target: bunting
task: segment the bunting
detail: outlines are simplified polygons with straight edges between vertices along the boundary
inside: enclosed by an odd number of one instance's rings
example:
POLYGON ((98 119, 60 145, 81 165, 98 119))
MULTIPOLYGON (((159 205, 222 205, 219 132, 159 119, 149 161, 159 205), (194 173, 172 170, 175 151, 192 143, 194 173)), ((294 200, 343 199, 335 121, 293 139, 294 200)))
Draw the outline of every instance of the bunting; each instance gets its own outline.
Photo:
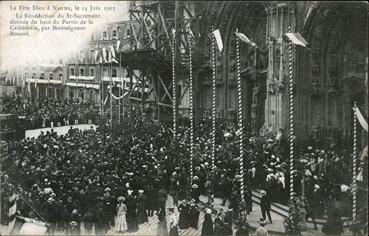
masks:
POLYGON ((214 35, 219 51, 221 52, 223 48, 223 44, 219 29, 217 29, 213 31, 212 34, 214 35))
POLYGON ((237 32, 235 32, 236 36, 242 41, 249 44, 254 47, 257 47, 257 45, 248 38, 245 34, 237 32))
POLYGON ((303 47, 307 47, 307 43, 308 44, 306 40, 302 37, 300 33, 286 33, 287 38, 295 45, 298 45, 303 47))

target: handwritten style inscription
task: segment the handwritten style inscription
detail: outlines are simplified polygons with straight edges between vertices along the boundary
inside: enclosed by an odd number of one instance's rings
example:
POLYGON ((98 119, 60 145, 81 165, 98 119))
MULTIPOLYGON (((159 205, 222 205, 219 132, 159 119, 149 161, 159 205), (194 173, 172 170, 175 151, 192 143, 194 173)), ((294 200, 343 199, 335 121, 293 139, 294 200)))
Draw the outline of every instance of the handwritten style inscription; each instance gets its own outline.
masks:
POLYGON ((97 19, 101 18, 103 14, 116 12, 115 6, 99 6, 95 4, 82 5, 81 3, 74 3, 76 5, 42 5, 34 4, 30 5, 18 4, 10 5, 9 8, 12 14, 9 20, 9 36, 29 36, 33 33, 39 33, 51 31, 64 31, 69 32, 80 31, 84 31, 88 25, 93 25, 97 19))

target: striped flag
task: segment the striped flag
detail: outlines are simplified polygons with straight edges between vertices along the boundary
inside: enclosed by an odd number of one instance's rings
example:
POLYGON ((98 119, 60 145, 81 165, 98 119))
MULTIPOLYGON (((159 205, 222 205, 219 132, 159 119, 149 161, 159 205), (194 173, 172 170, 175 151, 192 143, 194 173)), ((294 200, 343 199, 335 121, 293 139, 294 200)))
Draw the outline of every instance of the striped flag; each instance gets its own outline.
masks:
POLYGON ((307 42, 301 35, 300 33, 286 33, 286 35, 291 42, 296 45, 303 46, 301 47, 306 47, 308 43, 307 42))
POLYGON ((353 107, 353 108, 355 115, 357 118, 359 122, 363 128, 364 129, 367 131, 368 131, 368 124, 367 122, 361 113, 358 107, 354 106, 356 107, 353 107))
POLYGON ((245 34, 237 32, 235 32, 236 36, 242 41, 251 45, 254 47, 257 47, 257 45, 248 38, 245 34))
POLYGON ((218 47, 219 51, 221 52, 223 48, 223 44, 219 29, 217 29, 212 32, 212 33, 214 36, 216 40, 218 47))
POLYGON ((18 195, 15 193, 13 193, 9 198, 9 208, 8 212, 9 222, 9 226, 12 227, 14 225, 17 214, 17 205, 18 195))

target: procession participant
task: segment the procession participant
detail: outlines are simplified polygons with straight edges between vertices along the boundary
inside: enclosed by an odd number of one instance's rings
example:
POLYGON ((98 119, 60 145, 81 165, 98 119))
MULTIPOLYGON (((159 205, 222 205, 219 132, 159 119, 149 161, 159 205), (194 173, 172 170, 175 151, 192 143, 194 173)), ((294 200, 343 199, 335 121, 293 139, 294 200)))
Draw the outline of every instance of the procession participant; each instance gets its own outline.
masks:
POLYGON ((269 195, 265 190, 261 190, 260 192, 261 196, 260 202, 260 206, 263 218, 265 219, 267 214, 270 223, 272 224, 272 220, 270 212, 271 205, 269 195))
POLYGON ((125 199, 123 196, 119 196, 121 197, 118 197, 118 203, 116 208, 117 212, 115 223, 115 231, 119 233, 122 233, 126 231, 127 229, 127 223, 126 219, 127 209, 126 205, 124 203, 125 199))
POLYGON ((91 209, 87 209, 86 213, 84 215, 83 214, 82 221, 84 225, 85 233, 88 235, 90 235, 92 232, 93 227, 96 221, 96 217, 94 213, 91 209))
POLYGON ((249 224, 248 224, 246 215, 243 214, 242 213, 241 218, 238 223, 238 230, 236 232, 236 236, 249 236, 249 224))
POLYGON ((169 208, 169 213, 168 218, 170 230, 169 231, 169 236, 178 236, 178 229, 177 225, 178 223, 176 217, 174 213, 174 208, 169 208))
POLYGON ((234 215, 232 207, 231 209, 230 207, 226 213, 225 212, 224 221, 224 225, 225 235, 232 235, 232 231, 233 219, 234 215))
POLYGON ((201 236, 210 236, 214 235, 213 226, 213 222, 211 218, 211 209, 207 208, 205 211, 204 220, 202 225, 202 229, 201 236))
POLYGON ((77 209, 73 209, 72 213, 70 217, 69 228, 69 234, 72 235, 79 235, 81 231, 81 218, 80 214, 79 214, 77 209))
POLYGON ((217 236, 221 236, 225 235, 224 223, 223 216, 221 211, 219 211, 216 215, 215 219, 214 220, 214 235, 217 236))
POLYGON ((189 205, 187 204, 187 200, 183 200, 181 204, 178 206, 178 210, 180 214, 179 215, 178 225, 179 229, 187 229, 189 226, 190 217, 189 216, 189 205))
POLYGON ((168 236, 167 223, 166 217, 166 213, 164 208, 160 208, 158 212, 157 211, 158 221, 159 219, 158 226, 158 230, 157 235, 160 236, 168 236))
POLYGON ((260 226, 255 232, 255 236, 268 236, 268 232, 264 227, 267 223, 265 219, 264 218, 260 218, 258 221, 260 225, 260 226))
POLYGON ((190 202, 189 207, 189 226, 195 229, 199 228, 198 227, 198 224, 200 212, 198 210, 194 200, 193 198, 190 202))
POLYGON ((148 222, 148 218, 146 210, 146 198, 144 194, 144 190, 141 189, 138 191, 139 193, 137 197, 137 211, 138 223, 141 224, 141 223, 148 222))
POLYGON ((138 230, 139 229, 138 225, 137 214, 137 202, 136 198, 132 195, 133 191, 134 190, 128 190, 128 195, 126 200, 127 212, 127 227, 129 232, 134 232, 138 230))

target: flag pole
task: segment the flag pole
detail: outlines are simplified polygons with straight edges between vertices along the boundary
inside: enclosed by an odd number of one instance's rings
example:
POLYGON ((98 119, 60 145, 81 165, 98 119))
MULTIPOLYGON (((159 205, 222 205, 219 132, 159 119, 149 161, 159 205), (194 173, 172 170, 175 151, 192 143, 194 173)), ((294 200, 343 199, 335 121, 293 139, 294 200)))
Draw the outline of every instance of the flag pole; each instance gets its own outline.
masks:
POLYGON ((193 45, 192 38, 190 35, 189 40, 189 87, 190 85, 189 92, 189 97, 190 117, 190 189, 191 189, 193 177, 193 167, 194 147, 194 117, 193 98, 193 75, 192 56, 192 47, 193 45))
POLYGON ((109 93, 110 107, 110 126, 112 129, 113 121, 113 109, 112 105, 113 107, 112 94, 112 62, 109 63, 110 75, 110 83, 109 81, 110 87, 109 93))
POLYGON ((237 80, 238 100, 238 119, 239 139, 239 156, 240 174, 241 178, 240 187, 241 202, 244 202, 244 175, 243 148, 243 124, 242 103, 242 83, 240 73, 240 50, 239 37, 236 36, 236 59, 237 67, 236 65, 237 75, 237 80))
MULTIPOLYGON (((289 117, 290 131, 289 135, 290 159, 290 199, 293 199, 294 185, 293 180, 294 160, 294 107, 293 86, 293 53, 292 42, 293 41, 289 40, 289 117)), ((288 32, 291 33, 291 26, 288 27, 288 32)))
MULTIPOLYGON (((216 58, 215 41, 215 37, 213 33, 211 35, 212 62, 212 134, 211 163, 211 171, 213 175, 215 171, 215 149, 216 129, 216 66, 215 62, 216 58)), ((212 26, 212 33, 214 30, 214 26, 212 26)), ((211 189, 210 187, 209 192, 210 193, 211 193, 211 189)), ((214 184, 211 180, 211 184, 214 185, 214 184)), ((210 196, 211 198, 211 194, 209 194, 210 196)))
MULTIPOLYGON (((357 206, 357 184, 356 177, 357 169, 356 171, 357 165, 357 140, 357 123, 356 119, 357 119, 355 111, 354 110, 354 114, 353 119, 354 117, 353 124, 353 165, 352 169, 353 175, 352 173, 353 189, 352 193, 353 195, 353 203, 352 214, 353 222, 357 221, 356 220, 357 212, 356 214, 357 206)), ((354 104, 354 108, 356 111, 357 106, 355 100, 354 104)))
POLYGON ((176 49, 175 51, 176 35, 175 30, 173 31, 172 40, 172 89, 173 93, 172 97, 173 115, 173 138, 176 139, 176 134, 177 120, 177 116, 176 97, 176 84, 175 65, 175 59, 176 49))

